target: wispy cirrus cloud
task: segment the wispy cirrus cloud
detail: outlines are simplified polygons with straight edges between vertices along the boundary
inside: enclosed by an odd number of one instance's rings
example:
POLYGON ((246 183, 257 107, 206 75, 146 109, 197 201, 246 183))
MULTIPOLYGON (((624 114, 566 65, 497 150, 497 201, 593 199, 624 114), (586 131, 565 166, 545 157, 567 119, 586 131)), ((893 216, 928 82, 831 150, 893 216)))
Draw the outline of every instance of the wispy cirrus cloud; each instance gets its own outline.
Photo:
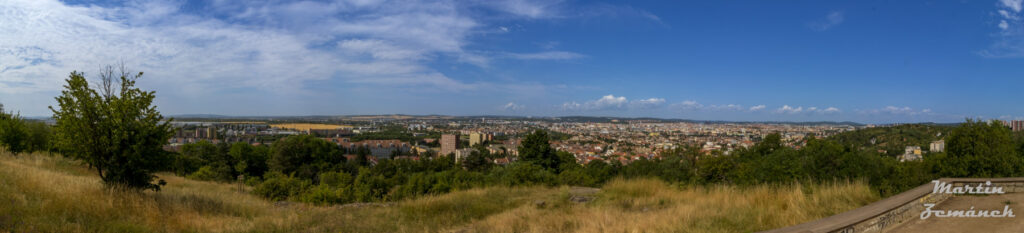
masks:
POLYGON ((911 116, 927 114, 931 114, 933 110, 929 109, 920 109, 920 110, 905 106, 903 107, 891 106, 887 106, 882 108, 863 111, 863 113, 874 114, 900 115, 911 116))
POLYGON ((702 110, 704 107, 704 105, 696 101, 692 100, 686 100, 681 102, 673 104, 669 107, 678 111, 693 111, 702 110))
POLYGON ((978 54, 984 57, 993 58, 1011 58, 1024 57, 1024 18, 1024 12, 1022 12, 1024 1, 1020 0, 998 0, 996 9, 997 23, 994 24, 998 28, 998 32, 993 35, 994 42, 986 49, 979 51, 978 54))
MULTIPOLYGON (((412 90, 463 93, 497 89, 508 90, 536 83, 515 83, 513 79, 457 78, 437 68, 438 64, 459 64, 488 68, 494 59, 549 60, 569 60, 587 57, 577 52, 548 49, 533 53, 515 53, 496 48, 489 50, 467 49, 478 38, 495 34, 496 28, 506 28, 505 34, 513 30, 504 25, 519 20, 545 20, 557 18, 588 17, 578 13, 587 8, 556 1, 510 0, 481 1, 471 0, 439 1, 392 0, 331 1, 226 1, 134 0, 95 4, 75 4, 54 0, 0 0, 0 60, 0 88, 5 94, 54 93, 61 87, 64 75, 73 70, 90 71, 102 65, 122 61, 134 69, 147 71, 147 83, 165 96, 211 97, 225 91, 254 96, 294 96, 308 93, 311 85, 344 83, 348 86, 401 87, 417 86, 412 90)), ((46 102, 19 99, 6 102, 12 106, 36 106, 36 113, 44 113, 46 102)))
POLYGON ((501 108, 503 111, 510 112, 516 112, 524 110, 527 107, 524 105, 518 104, 514 102, 510 102, 506 104, 501 106, 501 108))
POLYGON ((678 103, 672 104, 670 107, 678 111, 686 112, 701 111, 719 112, 734 111, 756 111, 760 110, 765 107, 762 105, 755 106, 748 109, 741 105, 737 104, 717 104, 705 105, 693 100, 687 100, 678 103))
POLYGON ((0 31, 8 32, 0 41, 0 60, 7 61, 0 65, 0 75, 5 77, 0 86, 7 90, 27 92, 59 88, 60 76, 53 75, 73 70, 100 66, 95 62, 124 60, 132 66, 147 71, 165 84, 213 89, 223 86, 243 86, 260 88, 270 91, 301 90, 302 83, 309 80, 339 79, 355 83, 382 84, 426 84, 439 88, 455 90, 472 88, 473 84, 452 79, 422 63, 443 54, 457 55, 467 53, 462 48, 471 32, 480 25, 478 21, 458 13, 458 8, 441 4, 409 4, 402 8, 369 12, 363 8, 372 6, 341 3, 296 2, 263 3, 249 2, 229 8, 215 8, 223 17, 209 17, 193 12, 182 11, 184 2, 174 1, 132 1, 122 6, 107 7, 70 5, 52 0, 6 1, 0 4, 9 14, 1 15, 0 31), (345 13, 359 15, 353 19, 338 18, 345 13), (26 83, 16 88, 9 86, 13 81, 26 83), (328 23, 306 24, 312 21, 323 21, 328 23))
POLYGON ((817 19, 807 23, 807 26, 811 29, 817 31, 825 31, 830 29, 844 22, 844 13, 841 11, 833 11, 829 13, 823 18, 817 19))
POLYGON ((515 59, 526 60, 568 60, 582 58, 586 56, 576 53, 564 51, 544 51, 546 52, 530 53, 505 53, 507 57, 515 59))

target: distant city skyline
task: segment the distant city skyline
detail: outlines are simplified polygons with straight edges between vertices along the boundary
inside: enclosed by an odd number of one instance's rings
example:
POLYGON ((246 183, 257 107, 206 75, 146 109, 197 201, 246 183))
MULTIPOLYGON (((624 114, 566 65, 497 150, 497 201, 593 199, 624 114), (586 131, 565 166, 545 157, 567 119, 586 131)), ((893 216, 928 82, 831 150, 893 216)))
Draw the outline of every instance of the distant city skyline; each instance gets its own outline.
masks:
POLYGON ((79 70, 93 78, 102 66, 123 61, 130 69, 146 72, 137 85, 157 92, 156 104, 165 115, 212 114, 235 116, 270 115, 275 116, 404 114, 417 115, 600 116, 733 121, 850 121, 862 123, 957 122, 967 118, 1024 120, 1024 108, 1017 102, 1024 98, 1024 13, 1021 0, 953 2, 900 1, 788 2, 739 1, 735 2, 466 0, 462 1, 187 1, 163 0, 101 1, 0 0, 0 85, 0 104, 25 116, 47 116, 70 71, 79 70))

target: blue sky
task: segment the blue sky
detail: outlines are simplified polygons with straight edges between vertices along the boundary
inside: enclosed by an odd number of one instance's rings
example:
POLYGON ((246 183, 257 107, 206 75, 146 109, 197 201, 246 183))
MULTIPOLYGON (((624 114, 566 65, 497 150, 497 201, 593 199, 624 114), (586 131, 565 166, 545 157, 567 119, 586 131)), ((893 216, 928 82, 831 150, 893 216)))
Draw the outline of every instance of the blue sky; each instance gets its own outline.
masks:
POLYGON ((955 122, 971 116, 989 119, 1022 119, 1024 110, 1018 102, 1024 97, 1024 18, 1021 0, 963 1, 554 1, 512 0, 420 1, 361 0, 347 1, 185 1, 163 0, 110 1, 0 0, 0 103, 27 116, 46 116, 70 70, 96 74, 100 66, 123 60, 130 68, 147 73, 138 85, 157 92, 157 105, 164 114, 283 115, 411 114, 559 116, 578 115, 680 118, 704 120, 774 121, 955 122))

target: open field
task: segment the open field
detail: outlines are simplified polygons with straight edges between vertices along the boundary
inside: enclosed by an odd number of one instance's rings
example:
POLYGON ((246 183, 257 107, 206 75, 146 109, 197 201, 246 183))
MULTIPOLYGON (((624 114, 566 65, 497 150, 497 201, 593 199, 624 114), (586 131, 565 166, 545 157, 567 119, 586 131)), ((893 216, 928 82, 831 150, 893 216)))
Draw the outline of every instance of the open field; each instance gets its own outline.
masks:
POLYGON ((344 125, 323 124, 307 123, 282 123, 278 124, 270 124, 271 127, 276 128, 298 130, 303 131, 311 129, 315 130, 319 130, 344 128, 348 127, 349 128, 352 126, 344 125))
POLYGON ((41 154, 13 156, 3 153, 0 161, 0 232, 344 232, 695 232, 748 232, 797 224, 852 209, 880 199, 866 184, 859 182, 843 182, 825 185, 762 186, 741 188, 729 186, 679 187, 656 180, 615 180, 590 195, 597 199, 583 204, 570 201, 578 189, 566 187, 493 187, 474 189, 380 205, 313 206, 296 203, 273 203, 237 190, 237 185, 189 180, 166 173, 157 174, 169 184, 159 192, 126 193, 106 190, 94 173, 78 162, 56 156, 41 154), (545 202, 543 206, 535 205, 539 201, 545 202))

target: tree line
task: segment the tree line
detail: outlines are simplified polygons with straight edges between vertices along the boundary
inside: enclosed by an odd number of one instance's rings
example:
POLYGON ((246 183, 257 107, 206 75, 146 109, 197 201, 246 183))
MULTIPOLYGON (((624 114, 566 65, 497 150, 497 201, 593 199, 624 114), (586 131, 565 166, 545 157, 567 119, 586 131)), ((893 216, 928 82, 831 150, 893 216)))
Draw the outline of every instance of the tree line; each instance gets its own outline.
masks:
MULTIPOLYGON (((862 132, 855 131, 824 139, 809 136, 803 139, 800 148, 785 147, 779 134, 769 134, 753 146, 728 152, 719 151, 705 152, 696 147, 683 147, 662 153, 658 159, 643 158, 624 164, 614 159, 581 164, 569 153, 556 150, 550 146, 552 135, 541 129, 524 136, 521 143, 516 160, 508 165, 495 165, 492 160, 506 155, 495 155, 480 146, 459 162, 449 155, 420 154, 413 159, 383 159, 371 164, 369 149, 359 147, 349 152, 334 144, 310 135, 288 136, 268 145, 232 144, 203 142, 185 145, 176 154, 162 149, 171 133, 169 125, 152 104, 154 92, 141 90, 133 86, 143 73, 134 74, 109 68, 101 74, 102 83, 96 88, 91 87, 82 73, 72 72, 53 110, 55 125, 51 128, 0 110, 0 144, 14 153, 37 150, 49 150, 84 161, 109 187, 132 190, 158 190, 163 183, 154 173, 165 170, 193 179, 235 183, 240 178, 253 188, 253 193, 271 200, 288 200, 322 204, 400 200, 417 196, 441 194, 458 190, 497 185, 571 185, 596 187, 616 177, 654 177, 683 186, 720 184, 749 185, 770 183, 823 182, 860 179, 865 180, 883 196, 895 194, 940 177, 997 177, 1024 176, 1024 136, 1013 132, 999 123, 968 119, 963 123, 948 130, 946 152, 927 153, 921 161, 899 162, 895 157, 864 146, 862 132), (351 160, 344 154, 355 154, 351 160)), ((905 135, 929 135, 929 133, 911 132, 905 135)))
POLYGON ((616 177, 654 177, 683 186, 725 184, 744 186, 769 183, 785 184, 795 182, 828 182, 840 180, 865 180, 883 196, 893 195, 940 177, 999 177, 1024 176, 1024 139, 996 122, 968 121, 951 129, 947 144, 948 152, 927 153, 921 161, 899 162, 896 157, 829 138, 806 137, 798 150, 784 145, 779 134, 770 134, 753 146, 736 150, 728 154, 720 151, 705 153, 697 147, 685 147, 668 151, 656 159, 641 158, 626 164, 613 160, 579 164, 571 154, 553 149, 549 143, 551 139, 546 131, 538 130, 524 137, 520 147, 518 160, 507 165, 494 165, 490 159, 496 157, 480 147, 460 162, 449 156, 422 156, 417 160, 402 159, 394 160, 384 159, 373 165, 341 157, 345 152, 333 144, 311 136, 291 136, 268 146, 253 146, 242 143, 232 145, 203 143, 185 146, 178 160, 205 161, 205 165, 187 165, 191 170, 177 171, 193 179, 231 181, 233 175, 245 175, 247 184, 255 186, 254 192, 271 200, 289 200, 323 204, 400 200, 406 198, 495 185, 567 185, 596 187, 616 177), (249 164, 260 164, 259 159, 265 159, 265 165, 248 171, 241 170, 249 164), (237 169, 228 174, 233 163, 237 169))

